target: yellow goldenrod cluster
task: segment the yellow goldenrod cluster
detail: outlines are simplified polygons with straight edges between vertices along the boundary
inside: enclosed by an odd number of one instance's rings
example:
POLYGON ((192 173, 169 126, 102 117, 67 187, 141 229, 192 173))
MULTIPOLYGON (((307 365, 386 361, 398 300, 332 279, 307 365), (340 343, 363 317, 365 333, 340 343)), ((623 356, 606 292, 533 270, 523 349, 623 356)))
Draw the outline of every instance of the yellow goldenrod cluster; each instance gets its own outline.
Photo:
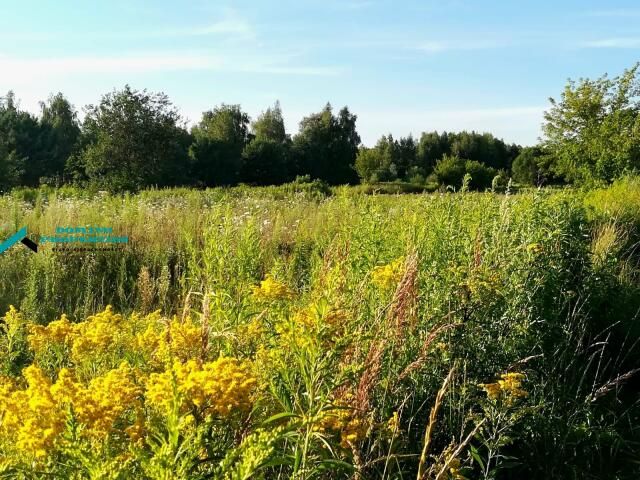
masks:
POLYGON ((336 408, 327 411, 320 415, 314 422, 314 430, 322 432, 331 431, 340 434, 340 444, 343 448, 347 448, 358 443, 366 438, 369 430, 369 422, 353 409, 346 406, 346 402, 338 402, 336 408))
POLYGON ((127 412, 139 406, 141 390, 134 382, 132 369, 124 362, 119 368, 93 380, 86 386, 75 381, 71 372, 66 369, 61 369, 57 380, 54 384, 39 367, 32 365, 23 370, 23 376, 27 385, 23 390, 14 381, 4 378, 0 379, 0 431, 5 438, 14 441, 17 449, 36 458, 41 458, 47 455, 64 429, 70 414, 83 426, 83 433, 90 438, 102 439, 116 428, 119 422, 126 424, 124 417, 127 412))
POLYGON ((196 324, 188 318, 181 322, 176 315, 170 322, 163 325, 159 318, 155 321, 156 315, 147 321, 147 329, 136 336, 136 343, 140 350, 146 353, 153 359, 165 362, 175 358, 183 362, 193 358, 200 358, 205 347, 205 333, 202 326, 196 324))
POLYGON ((69 348, 71 352, 71 359, 77 363, 97 355, 103 354, 114 349, 117 344, 122 342, 124 318, 120 315, 113 313, 112 306, 107 306, 104 311, 88 318, 85 322, 71 323, 65 315, 45 326, 29 324, 27 340, 32 351, 38 356, 53 348, 69 348))
POLYGON ((40 369, 34 366, 29 366, 22 372, 27 384, 27 389, 20 389, 15 382, 5 378, 0 389, 2 396, 0 400, 0 430, 4 439, 13 443, 18 450, 28 455, 38 458, 44 457, 47 453, 64 427, 65 418, 51 391, 51 382, 40 369))
POLYGON ((1 332, 8 336, 13 336, 19 331, 24 328, 25 323, 22 314, 18 312, 16 308, 11 304, 8 311, 3 318, 5 322, 0 322, 0 332, 1 332))
POLYGON ((88 317, 86 321, 76 324, 74 330, 74 337, 72 349, 72 358, 75 362, 79 362, 89 357, 102 354, 114 349, 120 339, 124 319, 122 315, 113 313, 112 307, 108 306, 104 311, 93 316, 88 317))
POLYGON ((389 418, 386 424, 387 430, 391 433, 395 435, 399 431, 400 427, 400 420, 399 415, 397 411, 394 411, 393 415, 389 418))
POLYGON ((373 284, 384 290, 389 290, 395 287, 401 279, 403 274, 404 258, 399 258, 386 265, 375 267, 371 273, 373 284))
POLYGON ((157 408, 167 410, 171 408, 173 401, 177 398, 182 410, 187 410, 194 405, 203 415, 214 414, 220 416, 227 416, 232 410, 245 410, 250 407, 252 400, 252 394, 257 382, 249 363, 230 358, 222 357, 213 362, 201 364, 194 360, 183 363, 176 361, 171 368, 164 372, 151 374, 147 383, 146 398, 148 403, 157 408))
POLYGON ((449 478, 453 480, 462 480, 465 478, 461 473, 461 461, 457 458, 453 458, 448 461, 449 471, 449 478))
POLYGON ((281 300, 291 298, 293 294, 292 290, 285 284, 274 279, 271 274, 267 274, 264 280, 260 282, 260 286, 254 286, 252 289, 252 293, 254 298, 259 301, 266 301, 281 300))
POLYGON ((514 399, 526 397, 528 394, 525 390, 521 388, 524 377, 524 374, 516 372, 502 374, 497 382, 488 384, 480 384, 479 386, 486 392, 489 399, 496 400, 503 398, 511 403, 514 399))

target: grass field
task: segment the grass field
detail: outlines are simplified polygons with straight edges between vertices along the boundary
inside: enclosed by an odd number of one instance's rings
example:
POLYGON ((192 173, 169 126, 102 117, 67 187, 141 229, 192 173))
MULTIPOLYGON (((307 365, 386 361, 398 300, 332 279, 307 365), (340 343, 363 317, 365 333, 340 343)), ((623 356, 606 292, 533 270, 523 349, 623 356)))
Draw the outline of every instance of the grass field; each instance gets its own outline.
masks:
POLYGON ((26 224, 33 237, 52 234, 60 226, 100 226, 129 237, 129 244, 114 252, 56 252, 47 244, 36 254, 18 245, 0 256, 0 311, 7 312, 0 328, 0 477, 25 478, 407 479, 637 478, 640 467, 639 347, 640 273, 640 180, 629 178, 599 190, 539 190, 506 195, 490 193, 367 195, 346 187, 327 191, 322 186, 148 191, 129 197, 71 190, 18 191, 0 198, 2 239, 26 224))

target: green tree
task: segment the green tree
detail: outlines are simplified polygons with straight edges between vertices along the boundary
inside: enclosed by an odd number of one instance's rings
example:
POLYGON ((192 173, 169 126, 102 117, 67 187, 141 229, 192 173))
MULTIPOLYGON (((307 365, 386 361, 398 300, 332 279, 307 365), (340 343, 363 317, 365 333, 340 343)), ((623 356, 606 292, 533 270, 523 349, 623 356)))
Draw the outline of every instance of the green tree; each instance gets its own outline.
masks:
POLYGON ((360 138, 356 130, 356 124, 357 116, 350 113, 347 107, 342 108, 337 116, 333 116, 331 104, 327 104, 321 112, 308 116, 301 121, 299 132, 293 139, 293 148, 298 161, 298 173, 302 175, 308 175, 312 178, 324 180, 330 184, 345 184, 357 181, 357 176, 354 166, 360 142, 360 138))
POLYGON ((133 90, 127 85, 123 90, 110 93, 103 96, 99 105, 87 107, 85 120, 83 125, 84 145, 78 159, 73 164, 82 169, 90 183, 115 191, 128 190, 134 191, 147 186, 167 186, 181 183, 188 162, 187 151, 189 138, 187 133, 181 125, 181 118, 167 97, 162 93, 151 93, 133 90))
POLYGON ((42 101, 40 122, 43 138, 43 142, 48 152, 48 157, 41 173, 46 178, 57 183, 61 183, 65 165, 77 146, 80 135, 80 128, 76 111, 61 92, 50 97, 46 103, 42 101))
POLYGON ((445 154, 450 154, 451 150, 447 131, 440 134, 436 131, 432 132, 423 132, 421 135, 417 145, 415 166, 422 169, 427 174, 433 171, 436 164, 445 154))
POLYGON ((200 122, 192 129, 193 141, 190 150, 190 155, 193 161, 193 175, 198 183, 206 186, 225 185, 231 185, 237 183, 242 167, 243 158, 242 153, 249 139, 249 116, 241 110, 240 105, 227 105, 222 105, 204 113, 200 122))
POLYGON ((251 125, 253 137, 246 146, 243 153, 243 162, 240 177, 241 181, 252 184, 263 185, 280 184, 292 180, 295 168, 290 151, 291 141, 286 132, 280 105, 277 101, 273 108, 269 108, 260 115, 251 125))
POLYGON ((288 141, 288 136, 286 133, 284 121, 279 101, 278 103, 277 101, 273 108, 269 108, 260 115, 251 125, 254 138, 258 140, 267 140, 279 143, 284 143, 288 141))
POLYGON ((3 179, 0 178, 0 183, 6 188, 19 185, 37 186, 43 173, 46 159, 46 149, 43 145, 43 138, 38 120, 31 114, 20 109, 14 93, 10 91, 6 96, 0 99, 0 142, 3 146, 0 150, 0 173, 7 176, 3 179))
POLYGON ((540 186, 547 183, 554 182, 557 180, 549 168, 549 155, 545 154, 544 150, 539 147, 525 147, 512 163, 512 172, 514 180, 523 184, 540 186))
POLYGON ((551 107, 545 114, 544 134, 543 145, 553 157, 555 171, 569 181, 582 183, 595 180, 609 182, 627 172, 637 171, 640 167, 640 79, 638 75, 640 63, 625 71, 621 76, 610 79, 606 75, 596 80, 582 79, 576 82, 570 80, 562 93, 559 102, 550 97, 551 107))
POLYGON ((293 179, 292 175, 292 171, 288 162, 288 149, 286 143, 278 142, 271 140, 256 138, 247 145, 243 153, 243 163, 241 173, 241 178, 243 182, 258 185, 274 185, 284 183, 293 179))
MULTIPOLYGON (((368 149, 361 149, 357 156, 355 164, 355 169, 362 180, 369 183, 374 183, 380 181, 390 181, 400 177, 399 172, 399 166, 403 160, 401 148, 398 142, 390 135, 380 137, 375 147, 368 149)), ((402 176, 407 173, 407 166, 403 165, 402 176)))
POLYGON ((463 179, 466 172, 465 167, 466 161, 456 156, 450 155, 444 155, 436 164, 433 172, 437 180, 440 185, 449 186, 459 188, 462 184, 463 179))

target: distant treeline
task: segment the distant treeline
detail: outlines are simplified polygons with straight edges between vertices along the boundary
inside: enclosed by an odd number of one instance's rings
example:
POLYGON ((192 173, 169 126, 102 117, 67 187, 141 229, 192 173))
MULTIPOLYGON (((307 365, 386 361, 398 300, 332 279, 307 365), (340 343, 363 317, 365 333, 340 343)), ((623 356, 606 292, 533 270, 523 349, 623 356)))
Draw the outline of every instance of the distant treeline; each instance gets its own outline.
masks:
POLYGON ((0 99, 0 190, 5 191, 16 186, 61 185, 65 184, 88 185, 113 191, 134 191, 145 187, 188 186, 203 187, 239 184, 269 185, 285 183, 301 176, 324 181, 330 185, 400 181, 427 186, 447 185, 483 189, 512 177, 519 183, 541 185, 546 183, 608 181, 640 168, 640 82, 637 65, 619 77, 569 82, 558 101, 551 99, 551 108, 545 114, 544 137, 538 146, 525 148, 504 142, 490 134, 471 132, 449 133, 428 132, 415 139, 411 136, 395 139, 391 135, 383 136, 373 148, 363 147, 356 126, 356 117, 346 106, 336 113, 328 103, 322 111, 306 116, 300 123, 298 133, 292 136, 286 132, 281 109, 277 102, 252 121, 239 105, 221 105, 203 113, 201 120, 189 130, 178 112, 165 94, 134 90, 128 86, 104 95, 99 104, 86 106, 83 123, 71 103, 60 93, 41 103, 40 116, 21 110, 12 91, 0 99))

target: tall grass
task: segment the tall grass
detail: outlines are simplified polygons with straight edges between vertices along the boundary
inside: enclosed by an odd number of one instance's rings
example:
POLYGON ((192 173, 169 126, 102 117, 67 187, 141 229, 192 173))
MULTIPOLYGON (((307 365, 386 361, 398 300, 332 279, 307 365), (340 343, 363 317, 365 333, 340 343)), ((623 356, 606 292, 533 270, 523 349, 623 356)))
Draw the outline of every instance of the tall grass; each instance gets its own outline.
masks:
MULTIPOLYGON (((206 330, 208 352, 249 359, 262 365, 264 390, 255 410, 242 429, 227 434, 225 448, 249 449, 244 440, 264 444, 271 462, 259 463, 263 475, 274 478, 636 478, 639 434, 637 385, 638 349, 640 188, 633 177, 605 189, 590 192, 538 190, 509 196, 481 193, 398 195, 368 195, 343 187, 332 194, 316 189, 281 188, 147 191, 130 197, 70 190, 22 191, 0 198, 0 222, 4 234, 25 224, 33 236, 52 234, 57 226, 108 226, 131 241, 118 252, 54 253, 45 244, 37 255, 17 246, 0 256, 0 312, 15 304, 28 321, 44 325, 64 313, 77 322, 110 305, 124 315, 161 309, 164 315, 195 316, 206 330), (293 292, 283 301, 257 305, 250 291, 270 274, 293 292), (514 390, 503 389, 491 400, 478 384, 493 385, 507 372, 524 372, 526 397, 510 396, 514 390), (342 428, 353 436, 341 441, 319 428, 316 419, 345 410, 353 413, 342 428), (256 440, 260 421, 282 437, 256 440), (391 281, 388 289, 375 278, 386 264, 391 281), (317 319, 302 327, 297 311, 317 319), (263 328, 252 338, 248 333, 257 322, 263 328)), ((15 372, 30 361, 26 346, 4 371, 15 372)))

